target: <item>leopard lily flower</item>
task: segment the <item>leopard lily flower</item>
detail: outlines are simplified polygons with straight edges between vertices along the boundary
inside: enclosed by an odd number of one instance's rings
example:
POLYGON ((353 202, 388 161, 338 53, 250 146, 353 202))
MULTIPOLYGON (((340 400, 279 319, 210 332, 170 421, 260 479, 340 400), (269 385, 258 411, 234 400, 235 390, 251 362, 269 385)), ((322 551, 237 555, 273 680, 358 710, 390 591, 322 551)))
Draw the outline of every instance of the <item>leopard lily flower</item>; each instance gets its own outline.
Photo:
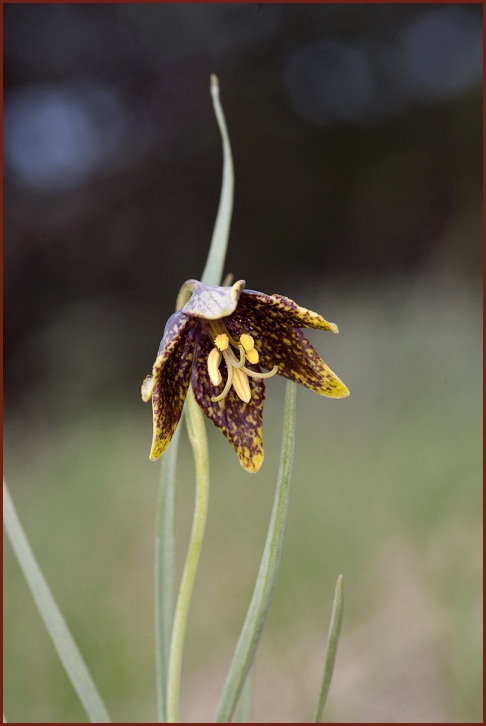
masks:
POLYGON ((311 328, 338 332, 337 326, 282 295, 267 295, 246 288, 244 279, 228 287, 205 285, 195 280, 188 280, 184 286, 193 292, 187 303, 168 319, 151 375, 147 376, 142 385, 142 400, 153 400, 153 439, 149 459, 157 460, 168 446, 180 419, 188 387, 190 382, 198 404, 234 447, 242 466, 249 472, 258 472, 263 460, 262 416, 265 393, 265 380, 279 374, 325 396, 339 398, 350 395, 348 389, 321 359, 300 328, 311 328))

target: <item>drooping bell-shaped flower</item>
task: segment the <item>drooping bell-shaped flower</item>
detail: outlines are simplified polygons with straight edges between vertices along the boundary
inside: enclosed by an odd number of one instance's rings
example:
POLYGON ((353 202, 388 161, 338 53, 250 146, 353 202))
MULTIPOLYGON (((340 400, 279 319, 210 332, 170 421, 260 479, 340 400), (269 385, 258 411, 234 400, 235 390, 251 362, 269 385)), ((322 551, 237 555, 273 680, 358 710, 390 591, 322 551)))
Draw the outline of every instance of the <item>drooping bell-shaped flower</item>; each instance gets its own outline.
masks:
POLYGON ((301 307, 288 298, 278 295, 268 295, 245 288, 245 280, 240 280, 230 287, 209 286, 190 279, 184 286, 193 291, 187 303, 168 319, 151 376, 147 376, 142 385, 142 397, 145 402, 152 398, 153 410, 153 438, 150 460, 157 460, 168 446, 179 421, 190 382, 197 401, 204 412, 223 433, 233 446, 243 467, 250 472, 257 472, 263 462, 262 416, 265 393, 264 379, 279 374, 327 397, 340 398, 350 395, 348 389, 322 360, 301 329, 310 328, 338 332, 337 325, 328 322, 318 314, 301 307))

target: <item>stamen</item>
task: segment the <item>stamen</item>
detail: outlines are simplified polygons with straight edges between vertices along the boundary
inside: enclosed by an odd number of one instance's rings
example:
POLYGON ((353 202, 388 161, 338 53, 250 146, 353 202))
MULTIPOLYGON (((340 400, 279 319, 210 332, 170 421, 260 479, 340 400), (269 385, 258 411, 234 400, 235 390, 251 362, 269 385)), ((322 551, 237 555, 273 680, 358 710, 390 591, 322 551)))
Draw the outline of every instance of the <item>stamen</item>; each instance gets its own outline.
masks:
POLYGON ((228 330, 228 335, 231 345, 238 349, 239 345, 239 344, 237 340, 231 336, 231 335, 228 330))
POLYGON ((207 363, 208 371, 211 382, 214 386, 218 386, 222 383, 222 378, 221 374, 219 370, 219 366, 221 362, 222 356, 221 352, 217 348, 213 348, 208 356, 207 363))
POLYGON ((244 365, 245 361, 245 354, 244 350, 242 346, 238 346, 240 354, 240 359, 238 362, 231 349, 229 348, 223 352, 224 357, 227 364, 232 366, 235 368, 240 368, 244 365))
POLYGON ((240 336, 240 341, 244 348, 247 352, 253 349, 254 347, 254 340, 252 336, 246 333, 245 333, 240 336))
POLYGON ((239 398, 246 403, 250 402, 251 396, 251 391, 249 383, 248 378, 240 369, 235 369, 233 373, 233 387, 239 398))
POLYGON ((251 388, 248 378, 261 379, 271 378, 278 373, 278 365, 274 366, 272 370, 264 373, 254 371, 245 366, 246 361, 252 365, 258 364, 260 355, 255 346, 255 339, 248 333, 242 333, 239 341, 234 339, 222 321, 217 320, 208 322, 208 333, 214 342, 214 347, 210 352, 207 359, 207 365, 209 377, 213 386, 220 386, 222 382, 222 375, 219 369, 223 357, 224 358, 227 370, 227 379, 222 391, 218 396, 211 397, 211 402, 219 402, 227 396, 232 386, 240 399, 246 403, 251 401, 251 388), (239 361, 237 357, 239 352, 239 361))
POLYGON ((216 337, 214 341, 215 347, 221 351, 223 351, 227 349, 229 345, 229 339, 227 334, 225 333, 221 333, 216 336, 216 337))
POLYGON ((225 398, 229 391, 233 380, 233 367, 228 365, 228 377, 224 388, 221 394, 217 396, 211 398, 211 402, 217 402, 225 398))
POLYGON ((253 371, 249 369, 244 366, 241 368, 241 372, 253 378, 260 379, 264 379, 272 377, 277 374, 278 370, 278 366, 276 364, 271 371, 265 373, 261 373, 253 371))

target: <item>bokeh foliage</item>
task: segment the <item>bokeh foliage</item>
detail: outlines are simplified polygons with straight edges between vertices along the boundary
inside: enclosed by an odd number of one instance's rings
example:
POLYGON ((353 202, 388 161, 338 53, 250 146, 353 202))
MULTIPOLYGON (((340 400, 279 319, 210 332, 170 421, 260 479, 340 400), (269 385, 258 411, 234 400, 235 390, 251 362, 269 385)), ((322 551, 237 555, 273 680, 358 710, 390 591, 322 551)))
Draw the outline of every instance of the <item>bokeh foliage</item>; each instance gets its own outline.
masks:
MULTIPOLYGON (((398 285, 380 296, 333 294, 333 306, 316 290, 310 296, 318 309, 333 307, 342 329, 339 338, 316 337, 317 348, 350 385, 352 396, 340 405, 299 390, 296 452, 289 518, 276 594, 258 657, 255 716, 258 720, 309 720, 317 692, 334 578, 341 572, 347 581, 345 625, 329 705, 329 719, 340 721, 474 721, 480 718, 481 661, 480 644, 481 553, 480 316, 477 296, 462 288, 440 284, 414 289, 398 285)), ((150 435, 150 419, 133 401, 112 406, 95 401, 59 424, 22 433, 13 427, 7 434, 7 469, 24 522, 55 593, 79 641, 115 719, 150 721, 154 716, 152 584, 154 514, 157 472, 146 456, 150 435)), ((182 715, 186 720, 211 719, 257 571, 270 510, 277 464, 283 387, 279 379, 269 388, 264 421, 267 457, 259 477, 246 476, 218 431, 209 428, 212 480, 207 535, 189 623, 182 715)), ((12 720, 75 720, 82 716, 40 623, 10 550, 6 547, 5 658, 6 703, 12 720)), ((193 475, 187 443, 183 443, 178 493, 180 558, 187 540, 193 497, 193 475)))

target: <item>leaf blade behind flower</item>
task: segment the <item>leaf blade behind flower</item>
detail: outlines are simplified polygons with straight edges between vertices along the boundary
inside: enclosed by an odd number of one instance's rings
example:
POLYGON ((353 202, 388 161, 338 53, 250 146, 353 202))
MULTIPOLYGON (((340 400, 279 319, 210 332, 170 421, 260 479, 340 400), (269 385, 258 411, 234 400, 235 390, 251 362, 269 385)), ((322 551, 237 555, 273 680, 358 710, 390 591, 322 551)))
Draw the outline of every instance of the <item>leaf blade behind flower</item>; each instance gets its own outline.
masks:
POLYGON ((287 382, 280 467, 272 512, 264 550, 253 594, 218 705, 215 722, 230 722, 232 717, 249 671, 251 667, 272 599, 279 563, 288 506, 289 489, 293 459, 295 432, 295 415, 296 383, 287 382))
POLYGON ((217 76, 211 74, 211 92, 214 110, 222 138, 223 152, 223 176, 220 201, 208 256, 201 280, 202 284, 219 285, 222 278, 228 241, 233 205, 234 172, 231 148, 223 110, 219 100, 219 82, 217 76))

